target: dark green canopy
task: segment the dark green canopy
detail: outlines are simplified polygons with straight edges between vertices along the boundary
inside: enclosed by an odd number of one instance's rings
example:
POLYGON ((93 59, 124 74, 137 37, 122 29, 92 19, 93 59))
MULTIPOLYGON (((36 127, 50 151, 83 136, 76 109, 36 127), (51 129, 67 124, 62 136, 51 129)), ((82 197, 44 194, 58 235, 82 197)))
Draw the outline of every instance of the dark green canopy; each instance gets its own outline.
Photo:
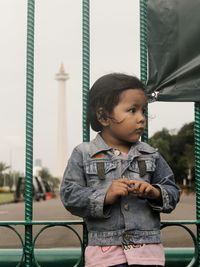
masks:
POLYGON ((147 0, 147 12, 148 52, 149 76, 147 84, 148 93, 152 93, 158 91, 158 101, 174 101, 179 102, 183 101, 188 102, 200 102, 200 0, 147 0))

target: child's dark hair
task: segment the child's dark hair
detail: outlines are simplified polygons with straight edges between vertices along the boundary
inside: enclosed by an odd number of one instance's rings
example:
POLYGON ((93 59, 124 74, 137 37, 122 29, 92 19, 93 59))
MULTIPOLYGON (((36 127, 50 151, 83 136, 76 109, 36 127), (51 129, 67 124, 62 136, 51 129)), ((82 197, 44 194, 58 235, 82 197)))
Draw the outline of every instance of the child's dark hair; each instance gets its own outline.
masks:
POLYGON ((136 77, 128 75, 121 73, 112 73, 103 76, 96 81, 93 85, 89 93, 88 112, 88 122, 93 130, 97 132, 102 130, 102 126, 97 117, 97 113, 101 108, 101 115, 103 119, 106 119, 113 110, 114 107, 118 104, 120 95, 124 90, 131 89, 140 89, 145 91, 145 87, 143 83, 136 77))

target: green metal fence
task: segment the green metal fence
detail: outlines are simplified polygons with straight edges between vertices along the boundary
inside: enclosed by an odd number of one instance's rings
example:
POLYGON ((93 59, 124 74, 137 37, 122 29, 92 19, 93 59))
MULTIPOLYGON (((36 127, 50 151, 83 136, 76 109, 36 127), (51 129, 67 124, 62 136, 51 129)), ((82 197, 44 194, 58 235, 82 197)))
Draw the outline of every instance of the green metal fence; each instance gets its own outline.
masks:
MULTIPOLYGON (((9 229, 16 234, 20 241, 21 249, 17 250, 0 250, 0 266, 18 266, 16 267, 24 266, 28 267, 37 266, 49 266, 84 266, 84 249, 87 242, 87 233, 83 221, 32 221, 32 172, 33 150, 33 123, 34 79, 34 20, 35 0, 27 0, 27 53, 26 76, 26 171, 25 194, 25 210, 24 221, 6 221, 0 222, 0 227, 4 227, 9 229), (49 228, 61 226, 71 230, 77 237, 80 243, 80 248, 76 249, 56 250, 39 250, 35 248, 36 241, 42 232, 49 228), (72 227, 76 225, 82 225, 83 229, 83 239, 81 239, 77 232, 72 227), (24 226, 24 239, 19 233, 14 226, 24 226), (41 230, 33 237, 33 227, 37 225, 42 225, 41 230)), ((196 190, 197 196, 196 201, 197 205, 197 219, 188 221, 162 221, 162 228, 174 226, 178 226, 184 229, 192 238, 194 245, 194 249, 185 248, 179 249, 166 249, 166 253, 167 261, 166 266, 200 266, 198 255, 200 236, 199 228, 200 222, 200 187, 199 183, 200 177, 200 146, 200 142, 199 138, 200 134, 200 105, 196 102, 195 109, 195 126, 196 154, 196 190), (192 224, 197 225, 197 238, 187 226, 192 224)), ((83 21, 82 28, 82 45, 83 55, 82 53, 83 63, 82 73, 83 79, 83 141, 89 141, 89 128, 86 121, 86 109, 88 97, 90 69, 89 70, 90 51, 89 47, 90 43, 89 30, 89 0, 82 0, 83 21)), ((147 34, 146 30, 147 10, 147 4, 146 0, 140 0, 140 35, 141 71, 141 78, 144 83, 147 78, 147 34)), ((144 142, 148 140, 148 131, 145 131, 143 138, 144 142)))

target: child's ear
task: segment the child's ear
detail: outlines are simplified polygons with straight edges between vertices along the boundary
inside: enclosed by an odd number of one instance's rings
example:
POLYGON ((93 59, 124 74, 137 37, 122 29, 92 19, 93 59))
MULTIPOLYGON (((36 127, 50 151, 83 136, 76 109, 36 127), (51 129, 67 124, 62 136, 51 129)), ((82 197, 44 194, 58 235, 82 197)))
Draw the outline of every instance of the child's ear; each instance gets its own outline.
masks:
POLYGON ((109 118, 103 109, 104 108, 99 108, 97 112, 96 113, 97 119, 102 126, 108 126, 109 124, 109 118))

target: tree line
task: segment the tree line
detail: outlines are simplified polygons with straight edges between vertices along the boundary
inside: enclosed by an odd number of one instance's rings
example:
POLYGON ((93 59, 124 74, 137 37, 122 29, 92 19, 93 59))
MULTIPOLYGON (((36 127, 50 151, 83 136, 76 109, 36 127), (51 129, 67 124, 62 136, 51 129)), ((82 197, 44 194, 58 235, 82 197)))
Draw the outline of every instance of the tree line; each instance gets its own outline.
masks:
MULTIPOLYGON (((160 131, 156 132, 149 140, 149 144, 158 149, 161 154, 166 160, 172 169, 174 173, 177 184, 178 183, 181 185, 185 183, 186 185, 191 187, 194 185, 195 175, 195 166, 194 143, 194 122, 183 125, 177 133, 174 132, 165 128, 160 131)), ((9 170, 10 167, 5 163, 0 162, 0 187, 7 185, 11 190, 17 177, 20 175, 19 172, 9 170)), ((40 172, 41 178, 51 181, 56 189, 57 187, 58 189, 59 179, 52 176, 47 168, 43 168, 40 172)))
POLYGON ((169 130, 164 128, 160 131, 156 132, 149 140, 149 144, 158 149, 161 154, 166 160, 172 169, 174 173, 175 177, 177 183, 192 187, 194 186, 195 176, 195 164, 194 141, 194 122, 190 122, 189 124, 184 124, 176 134, 169 130))

